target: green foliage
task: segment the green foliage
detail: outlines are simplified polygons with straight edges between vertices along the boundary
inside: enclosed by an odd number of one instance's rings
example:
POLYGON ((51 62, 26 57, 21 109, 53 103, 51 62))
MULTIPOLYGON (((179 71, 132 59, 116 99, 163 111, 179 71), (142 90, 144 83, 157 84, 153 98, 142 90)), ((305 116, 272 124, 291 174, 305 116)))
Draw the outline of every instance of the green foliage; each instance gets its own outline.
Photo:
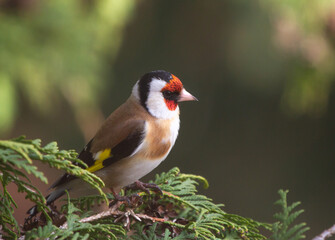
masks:
POLYGON ((282 212, 276 213, 273 217, 279 221, 274 223, 272 228, 274 233, 271 239, 276 240, 296 240, 305 238, 304 233, 310 229, 303 223, 297 224, 291 227, 290 226, 299 215, 305 211, 303 210, 292 211, 301 203, 299 202, 295 202, 288 206, 287 201, 287 196, 288 190, 284 191, 283 189, 278 191, 280 198, 275 204, 280 205, 282 209, 282 212))
POLYGON ((196 195, 197 191, 196 187, 197 187, 199 181, 203 182, 205 188, 207 188, 208 184, 207 180, 202 177, 194 175, 188 174, 181 174, 179 169, 176 167, 166 173, 162 173, 156 176, 154 183, 158 185, 163 190, 167 193, 163 195, 172 199, 181 204, 185 204, 195 210, 199 210, 202 208, 209 210, 219 210, 221 205, 216 205, 212 203, 210 199, 205 196, 201 195, 196 195))
POLYGON ((295 114, 310 114, 319 115, 324 113, 326 109, 332 85, 334 81, 335 72, 333 67, 335 63, 334 30, 329 23, 332 21, 332 17, 334 13, 333 2, 328 0, 312 0, 307 2, 299 0, 260 0, 261 4, 265 6, 269 16, 273 19, 274 39, 278 47, 291 58, 288 63, 291 67, 288 72, 288 76, 282 101, 282 105, 285 110, 295 114))
MULTIPOLYGON (((101 77, 105 72, 109 71, 120 45, 122 38, 122 30, 128 19, 135 3, 130 0, 103 0, 86 2, 75 0, 59 0, 55 1, 33 1, 31 9, 29 3, 17 11, 6 11, 4 7, 0 7, 0 32, 5 33, 0 35, 0 99, 2 104, 0 110, 0 133, 10 128, 19 109, 18 98, 23 97, 32 110, 47 117, 51 117, 54 112, 60 111, 59 103, 64 100, 68 102, 75 114, 80 114, 84 105, 86 106, 86 114, 88 107, 97 107, 98 96, 101 96, 107 82, 101 81, 101 77)), ((85 113, 80 118, 85 118, 85 113)))
POLYGON ((74 240, 79 239, 118 239, 117 236, 120 235, 125 235, 125 229, 121 226, 110 221, 107 223, 98 223, 92 224, 87 222, 83 222, 79 221, 84 217, 79 215, 82 211, 74 206, 69 199, 69 195, 68 198, 66 220, 66 224, 58 228, 49 221, 47 225, 43 227, 39 227, 30 231, 25 234, 25 240, 34 239, 70 239, 74 240))
POLYGON ((213 203, 212 199, 202 195, 197 194, 197 189, 198 181, 203 183, 204 187, 208 187, 208 183, 203 177, 189 174, 182 174, 178 168, 172 168, 169 172, 156 175, 155 183, 164 191, 164 199, 167 199, 179 205, 189 207, 180 212, 180 216, 188 219, 189 222, 185 230, 194 234, 195 237, 199 237, 202 239, 208 239, 223 238, 231 231, 238 233, 240 238, 261 239, 265 239, 265 237, 260 234, 258 229, 261 227, 269 228, 269 225, 257 222, 253 220, 235 215, 225 213, 221 208, 224 205, 213 203))
POLYGON ((85 170, 78 165, 87 166, 81 161, 76 158, 77 154, 74 150, 67 151, 58 149, 56 142, 52 142, 43 147, 41 146, 41 142, 39 139, 33 140, 27 140, 23 137, 20 137, 12 140, 0 140, 0 179, 3 190, 0 194, 0 222, 2 229, 9 236, 14 237, 19 229, 18 225, 12 214, 17 205, 11 196, 7 189, 8 184, 13 183, 18 187, 18 191, 26 194, 26 198, 35 203, 40 211, 44 212, 48 219, 48 214, 46 214, 48 209, 45 204, 45 200, 41 192, 36 187, 31 184, 27 174, 32 174, 43 182, 47 184, 47 179, 41 171, 40 172, 34 164, 33 166, 33 159, 47 164, 52 167, 63 170, 71 174, 81 178, 95 188, 104 196, 105 196, 101 189, 104 184, 100 179, 93 174, 85 170))
MULTIPOLYGON (((169 239, 173 238, 182 239, 194 239, 192 238, 207 239, 237 239, 267 239, 259 233, 259 228, 263 227, 269 230, 271 225, 257 222, 251 219, 232 214, 225 213, 221 208, 224 205, 213 203, 212 199, 202 195, 197 194, 197 187, 199 183, 203 183, 204 187, 208 187, 208 183, 206 179, 200 176, 180 173, 179 169, 176 167, 165 173, 157 174, 153 183, 157 184, 163 192, 163 196, 151 190, 149 197, 145 192, 136 192, 144 200, 138 206, 130 208, 140 219, 144 217, 142 214, 154 220, 149 222, 140 222, 136 221, 126 227, 138 233, 131 236, 130 239, 169 239), (159 223, 153 224, 155 220, 159 223)), ((70 200, 77 206, 89 210, 96 200, 101 201, 101 198, 96 198, 91 196, 70 200)), ((130 197, 135 193, 127 191, 126 196, 130 197)), ((125 212, 130 211, 126 207, 125 212)), ((113 196, 109 195, 112 200, 113 196)))
MULTIPOLYGON (((20 235, 20 229, 13 215, 16 204, 7 189, 8 184, 12 182, 18 186, 19 192, 25 193, 27 199, 37 204, 41 213, 39 217, 35 216, 35 224, 30 231, 25 232, 24 239, 102 239, 126 239, 130 240, 145 239, 151 240, 186 239, 267 239, 259 232, 261 227, 273 232, 272 240, 296 240, 304 238, 303 233, 308 230, 305 223, 297 224, 290 228, 292 223, 304 210, 292 211, 299 205, 299 201, 288 206, 286 198, 287 191, 279 191, 281 199, 275 203, 282 207, 282 212, 273 215, 279 221, 272 225, 258 222, 249 218, 227 213, 222 210, 223 204, 216 204, 209 198, 197 193, 197 186, 201 183, 208 188, 208 183, 204 177, 188 174, 184 174, 176 167, 167 172, 156 175, 154 183, 161 188, 163 194, 151 191, 148 193, 141 190, 135 190, 124 189, 123 194, 129 198, 130 202, 115 202, 108 211, 93 215, 89 210, 91 206, 102 201, 107 201, 106 196, 100 191, 103 184, 95 175, 83 170, 80 166, 87 167, 84 163, 76 158, 77 154, 73 151, 59 150, 55 142, 50 143, 42 148, 40 140, 27 140, 23 137, 11 140, 0 141, 0 178, 4 192, 0 192, 1 230, 2 237, 12 239, 20 235), (27 174, 31 174, 47 184, 46 176, 33 165, 33 160, 44 162, 53 167, 64 170, 71 174, 81 178, 99 190, 102 195, 85 197, 78 199, 68 199, 61 213, 45 205, 45 200, 40 191, 31 184, 27 174), (54 216, 57 215, 57 219, 63 219, 65 223, 56 222, 54 216)), ((109 195, 109 199, 113 200, 113 196, 109 195)))
POLYGON ((173 239, 178 240, 189 239, 193 239, 195 235, 189 234, 185 231, 175 237, 170 237, 171 233, 169 229, 167 227, 164 232, 165 233, 161 233, 162 237, 156 236, 159 231, 158 227, 158 223, 155 223, 147 229, 144 228, 147 227, 143 224, 138 224, 138 223, 134 225, 134 227, 136 234, 133 235, 127 239, 132 240, 168 240, 173 239))

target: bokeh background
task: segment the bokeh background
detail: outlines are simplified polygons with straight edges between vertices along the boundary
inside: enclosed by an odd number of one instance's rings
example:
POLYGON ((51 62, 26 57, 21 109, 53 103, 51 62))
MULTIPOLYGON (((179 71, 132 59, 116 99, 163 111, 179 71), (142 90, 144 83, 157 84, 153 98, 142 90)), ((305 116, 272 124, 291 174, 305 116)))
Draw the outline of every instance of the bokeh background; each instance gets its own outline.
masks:
MULTIPOLYGON (((305 211, 298 220, 306 221, 311 229, 306 235, 311 238, 335 223, 335 125, 335 94, 334 90, 335 70, 335 1, 327 0, 214 0, 210 1, 190 0, 121 0, 60 0, 54 1, 32 0, 0 0, 0 138, 6 139, 25 134, 30 139, 41 138, 44 144, 56 140, 62 149, 75 149, 79 151, 93 135, 103 120, 107 116, 129 96, 132 86, 141 75, 152 70, 162 69, 172 72, 182 80, 187 89, 201 100, 196 103, 183 103, 181 107, 181 130, 176 145, 166 161, 153 172, 158 173, 177 166, 184 172, 205 176, 210 181, 210 189, 202 191, 219 203, 225 203, 225 211, 268 222, 274 221, 272 215, 279 210, 273 203, 278 198, 277 189, 290 189, 289 201, 300 200, 305 211)), ((25 211, 29 206, 22 195, 15 195, 20 207, 15 213, 22 223, 25 211)), ((47 173, 50 182, 54 181, 60 173, 40 165, 47 173)), ((47 185, 40 185, 43 191, 47 190, 47 185)), ((153 178, 153 173, 145 179, 153 178)))

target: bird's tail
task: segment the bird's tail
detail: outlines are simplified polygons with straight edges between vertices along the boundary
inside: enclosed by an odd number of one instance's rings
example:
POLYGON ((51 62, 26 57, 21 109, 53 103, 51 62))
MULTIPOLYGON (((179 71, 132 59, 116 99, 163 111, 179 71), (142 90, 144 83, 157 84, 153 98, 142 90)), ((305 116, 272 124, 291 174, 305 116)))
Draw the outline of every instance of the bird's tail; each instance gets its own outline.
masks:
MULTIPOLYGON (((55 190, 47 196, 46 197, 46 205, 49 205, 56 200, 65 194, 65 190, 63 189, 57 189, 55 190)), ((29 216, 31 217, 35 216, 38 212, 37 205, 35 205, 27 211, 27 214, 31 215, 29 216)))

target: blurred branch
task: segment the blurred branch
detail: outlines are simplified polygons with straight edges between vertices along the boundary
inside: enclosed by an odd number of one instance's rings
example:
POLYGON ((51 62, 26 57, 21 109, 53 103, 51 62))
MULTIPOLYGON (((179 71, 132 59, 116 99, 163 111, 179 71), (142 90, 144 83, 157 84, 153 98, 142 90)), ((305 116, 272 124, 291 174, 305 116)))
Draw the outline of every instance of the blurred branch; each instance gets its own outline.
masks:
POLYGON ((81 84, 82 91, 78 92, 72 90, 78 86, 75 84, 68 84, 62 87, 62 92, 64 97, 71 105, 73 109, 75 119, 81 131, 86 142, 87 142, 93 137, 97 130, 101 125, 105 118, 101 110, 95 100, 86 99, 88 98, 85 94, 85 89, 89 86, 84 87, 82 86, 86 84, 81 84))
POLYGON ((332 226, 332 227, 326 230, 319 235, 312 239, 315 240, 323 240, 332 236, 335 235, 335 225, 332 226))

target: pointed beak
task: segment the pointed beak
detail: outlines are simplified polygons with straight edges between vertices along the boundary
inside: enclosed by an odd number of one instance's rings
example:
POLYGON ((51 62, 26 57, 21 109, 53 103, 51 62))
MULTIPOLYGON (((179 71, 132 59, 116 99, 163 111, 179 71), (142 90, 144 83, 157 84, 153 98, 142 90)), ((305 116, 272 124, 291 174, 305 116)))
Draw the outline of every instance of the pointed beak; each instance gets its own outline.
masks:
POLYGON ((178 101, 178 102, 189 101, 198 101, 198 99, 192 95, 184 89, 183 89, 180 94, 178 101))

